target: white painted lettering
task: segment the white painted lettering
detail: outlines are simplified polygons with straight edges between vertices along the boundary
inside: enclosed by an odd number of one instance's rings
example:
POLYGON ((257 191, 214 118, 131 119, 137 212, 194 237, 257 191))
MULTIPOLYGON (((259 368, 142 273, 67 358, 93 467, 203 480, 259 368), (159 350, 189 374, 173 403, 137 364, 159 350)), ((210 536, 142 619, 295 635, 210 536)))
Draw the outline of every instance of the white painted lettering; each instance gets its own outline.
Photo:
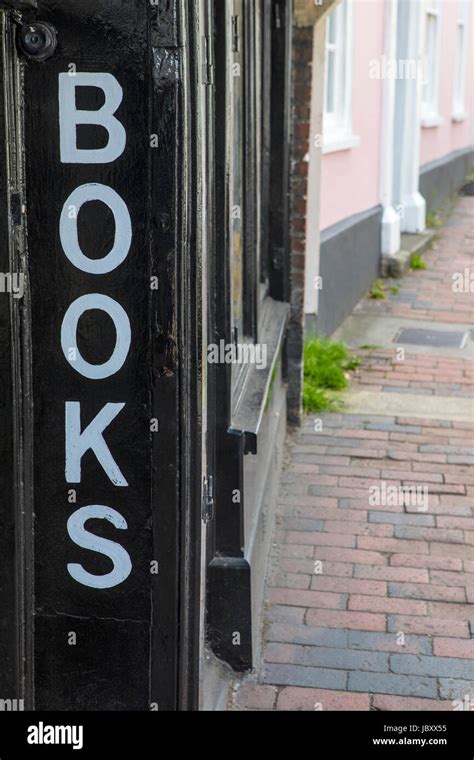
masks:
POLYGON ((80 72, 71 77, 69 73, 59 73, 59 110, 60 132, 60 153, 62 163, 93 164, 110 163, 116 160, 124 151, 126 144, 126 133, 123 126, 114 115, 123 100, 123 91, 121 86, 113 75, 106 73, 80 72), (77 125, 100 125, 107 130, 109 139, 106 147, 95 149, 77 149, 77 125), (101 89, 104 93, 105 99, 104 105, 97 111, 85 110, 78 110, 76 103, 76 91, 77 87, 93 87, 101 89))

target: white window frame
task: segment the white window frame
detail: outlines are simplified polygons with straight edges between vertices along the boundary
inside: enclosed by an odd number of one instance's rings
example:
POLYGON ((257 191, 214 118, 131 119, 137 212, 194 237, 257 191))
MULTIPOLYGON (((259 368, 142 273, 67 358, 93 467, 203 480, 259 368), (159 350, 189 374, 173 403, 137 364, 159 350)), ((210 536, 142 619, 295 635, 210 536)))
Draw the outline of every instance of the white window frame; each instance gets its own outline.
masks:
POLYGON ((354 148, 360 144, 360 138, 354 135, 352 129, 352 75, 353 53, 353 17, 352 0, 345 0, 330 14, 336 26, 336 39, 334 43, 330 43, 329 38, 330 20, 327 21, 326 35, 324 108, 323 131, 323 153, 327 153, 354 148), (335 106, 335 112, 328 113, 326 109, 328 85, 329 52, 333 53, 335 62, 334 89, 333 95, 335 106))
POLYGON ((439 113, 439 81, 441 46, 441 34, 442 30, 441 5, 440 0, 428 0, 425 2, 424 25, 424 41, 425 71, 427 79, 423 84, 422 89, 422 126, 426 128, 437 127, 443 123, 443 120, 439 113), (436 20, 436 30, 435 34, 434 47, 432 51, 427 51, 426 47, 428 39, 428 24, 430 17, 436 20), (430 87, 432 91, 430 101, 425 97, 430 87))
POLYGON ((456 122, 464 121, 467 117, 466 106, 466 95, 467 69, 469 49, 469 32, 470 10, 470 4, 469 0, 459 0, 458 5, 458 14, 456 24, 456 55, 454 72, 453 91, 453 105, 452 120, 456 122), (458 42, 460 28, 463 30, 463 45, 459 47, 458 42))

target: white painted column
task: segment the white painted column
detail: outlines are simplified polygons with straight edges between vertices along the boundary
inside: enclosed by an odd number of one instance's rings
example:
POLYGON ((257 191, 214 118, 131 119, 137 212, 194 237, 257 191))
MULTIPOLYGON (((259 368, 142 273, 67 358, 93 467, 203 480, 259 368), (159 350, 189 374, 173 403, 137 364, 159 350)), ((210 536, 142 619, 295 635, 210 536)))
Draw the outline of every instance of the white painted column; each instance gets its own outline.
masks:
MULTIPOLYGON (((421 77, 398 79, 399 87, 396 107, 400 109, 396 123, 399 133, 396 138, 400 146, 399 201, 402 213, 402 231, 410 233, 423 232, 426 228, 426 203, 419 191, 421 120, 421 106, 422 84, 421 77)), ((423 57, 423 35, 424 3, 419 0, 399 0, 398 47, 398 59, 420 62, 423 57)), ((422 70, 423 66, 417 66, 418 70, 422 70)))
POLYGON ((323 117, 325 66, 326 21, 322 20, 314 26, 312 80, 311 123, 310 144, 308 157, 309 163, 307 206, 306 268, 305 285, 305 314, 317 314, 319 310, 319 294, 321 287, 319 280, 320 272, 320 217, 323 117))
MULTIPOLYGON (((382 238, 381 247, 383 256, 391 256, 400 250, 401 234, 400 214, 394 209, 394 154, 395 120, 396 80, 392 77, 386 77, 384 81, 383 106, 383 123, 381 145, 381 203, 383 207, 382 230, 382 238)), ((386 0, 385 8, 386 12, 385 25, 385 54, 387 61, 394 61, 397 56, 398 0, 386 0)))

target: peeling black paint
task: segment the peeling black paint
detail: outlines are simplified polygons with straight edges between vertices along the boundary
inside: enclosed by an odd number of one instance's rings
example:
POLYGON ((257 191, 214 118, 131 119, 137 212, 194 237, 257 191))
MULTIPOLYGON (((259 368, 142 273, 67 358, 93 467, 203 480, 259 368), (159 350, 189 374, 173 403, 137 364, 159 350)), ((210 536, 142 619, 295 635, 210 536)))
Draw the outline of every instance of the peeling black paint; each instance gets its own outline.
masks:
POLYGON ((181 79, 181 63, 178 51, 163 48, 153 50, 154 58, 154 77, 158 90, 162 90, 169 84, 178 83, 181 79))
POLYGON ((154 9, 150 24, 152 45, 154 47, 178 47, 179 43, 178 3, 178 0, 159 0, 156 2, 152 2, 154 9))

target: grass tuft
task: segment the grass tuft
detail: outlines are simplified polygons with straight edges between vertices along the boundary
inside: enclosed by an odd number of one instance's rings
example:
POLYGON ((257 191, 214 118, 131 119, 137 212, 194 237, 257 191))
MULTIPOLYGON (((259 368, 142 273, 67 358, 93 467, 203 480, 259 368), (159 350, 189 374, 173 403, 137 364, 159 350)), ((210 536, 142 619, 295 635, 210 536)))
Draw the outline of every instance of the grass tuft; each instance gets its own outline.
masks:
POLYGON ((436 211, 428 213, 426 223, 427 228, 434 229, 440 228, 443 224, 438 212, 436 211))
POLYGON ((383 283, 378 279, 373 285, 369 293, 370 299, 375 300, 386 300, 386 288, 383 283))
POLYGON ((357 368, 361 364, 358 358, 351 355, 344 344, 320 338, 307 340, 305 345, 304 358, 304 386, 303 399, 304 407, 307 412, 333 411, 339 408, 341 403, 338 398, 333 395, 330 391, 342 391, 348 387, 348 372, 357 368))
POLYGON ((422 260, 421 256, 417 255, 415 255, 412 260, 411 263, 411 269, 415 271, 422 270, 426 270, 427 268, 427 264, 422 260))

